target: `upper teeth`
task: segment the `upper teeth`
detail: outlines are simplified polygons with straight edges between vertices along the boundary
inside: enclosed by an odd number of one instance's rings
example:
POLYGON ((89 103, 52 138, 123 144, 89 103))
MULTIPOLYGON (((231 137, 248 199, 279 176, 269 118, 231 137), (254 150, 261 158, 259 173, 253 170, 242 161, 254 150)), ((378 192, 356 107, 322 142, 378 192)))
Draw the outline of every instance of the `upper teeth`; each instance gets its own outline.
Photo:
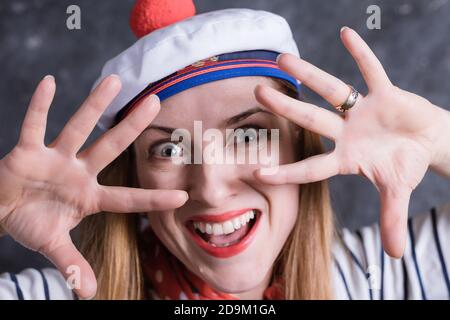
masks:
POLYGON ((255 210, 250 210, 241 215, 225 221, 221 223, 209 223, 201 222, 197 221, 193 222, 194 228, 200 231, 200 232, 215 235, 229 234, 239 229, 246 224, 255 217, 255 210))

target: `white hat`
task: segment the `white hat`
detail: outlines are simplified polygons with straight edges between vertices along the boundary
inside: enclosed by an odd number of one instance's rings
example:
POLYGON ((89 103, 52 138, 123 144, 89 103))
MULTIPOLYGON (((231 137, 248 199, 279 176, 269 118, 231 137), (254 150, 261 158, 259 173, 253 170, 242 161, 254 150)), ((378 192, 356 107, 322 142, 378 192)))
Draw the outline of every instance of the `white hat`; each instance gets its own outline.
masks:
MULTIPOLYGON (((287 21, 281 16, 269 12, 246 9, 226 9, 196 15, 154 30, 141 38, 129 48, 105 64, 100 77, 96 82, 94 87, 104 78, 111 74, 117 74, 122 80, 122 90, 107 109, 99 121, 98 125, 102 130, 106 130, 116 123, 119 112, 134 99, 136 103, 137 97, 142 97, 151 85, 174 74, 187 67, 199 67, 195 63, 207 59, 212 63, 217 61, 214 57, 221 54, 257 50, 264 50, 277 53, 289 53, 299 56, 298 49, 287 21)), ((137 17, 141 19, 149 19, 149 14, 136 14, 136 5, 132 18, 132 24, 136 24, 137 17)), ((176 92, 187 89, 190 85, 177 90, 176 92)), ((178 6, 184 1, 176 0, 178 6)), ((159 12, 153 12, 153 16, 157 16, 159 12)), ((159 25, 154 20, 151 25, 159 25)), ((146 6, 150 2, 156 2, 146 0, 146 6)), ((139 9, 143 9, 141 0, 139 9)), ((285 73, 278 69, 277 73, 285 73)), ((135 33, 142 32, 142 28, 135 33)))

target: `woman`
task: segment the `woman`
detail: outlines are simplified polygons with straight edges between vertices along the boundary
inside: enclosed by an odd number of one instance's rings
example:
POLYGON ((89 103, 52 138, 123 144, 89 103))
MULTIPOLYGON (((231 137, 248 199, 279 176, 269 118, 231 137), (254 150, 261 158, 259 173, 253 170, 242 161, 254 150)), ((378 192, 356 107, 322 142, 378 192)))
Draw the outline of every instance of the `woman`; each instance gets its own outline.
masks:
POLYGON ((0 280, 0 298, 73 298, 62 277, 67 278, 79 298, 118 299, 283 299, 448 298, 450 287, 446 263, 450 258, 447 248, 450 208, 446 205, 409 221, 407 215, 410 195, 429 167, 450 178, 450 113, 423 98, 393 86, 377 58, 356 32, 348 28, 341 29, 342 41, 358 65, 369 89, 364 98, 343 82, 299 58, 288 27, 280 17, 264 12, 240 9, 230 9, 192 17, 152 32, 106 65, 98 85, 54 142, 47 146, 43 144, 47 112, 55 91, 55 81, 50 75, 42 80, 32 98, 17 146, 0 161, 0 220, 2 229, 23 245, 44 254, 60 270, 27 270, 18 275, 4 274, 0 280), (359 174, 368 178, 380 193, 381 206, 380 225, 365 228, 357 233, 335 232, 326 179, 337 174, 359 174), (217 151, 242 150, 268 151, 268 162, 227 163, 216 161, 217 151), (195 136, 196 121, 201 121, 202 129, 221 133, 233 128, 233 137, 225 141, 173 139, 173 132, 182 129, 183 137, 195 136), (313 90, 343 113, 337 114, 297 99, 300 82, 313 90), (99 126, 108 131, 87 149, 79 150, 100 118, 99 126), (69 232, 82 221, 80 253, 73 244, 69 232), (335 140, 335 149, 323 155, 319 135, 335 140), (213 153, 200 153, 200 162, 190 162, 198 148, 205 150, 213 144, 213 153), (279 134, 263 139, 261 128, 279 134), (183 55, 167 58, 172 50, 183 50, 183 55), (277 139, 279 148, 262 143, 277 139), (185 38, 173 40, 180 31, 185 38))

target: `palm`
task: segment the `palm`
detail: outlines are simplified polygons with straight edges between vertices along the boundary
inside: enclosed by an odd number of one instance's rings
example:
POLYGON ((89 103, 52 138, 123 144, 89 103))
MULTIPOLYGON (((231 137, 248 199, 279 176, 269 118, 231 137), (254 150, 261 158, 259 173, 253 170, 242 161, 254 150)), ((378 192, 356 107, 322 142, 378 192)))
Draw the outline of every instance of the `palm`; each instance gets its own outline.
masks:
MULTIPOLYGON (((358 65, 369 89, 368 95, 364 97, 360 96, 355 105, 342 116, 311 104, 296 100, 268 87, 258 87, 255 93, 258 100, 271 110, 291 120, 304 128, 315 132, 334 141, 335 149, 328 153, 314 156, 299 162, 280 166, 275 175, 264 175, 258 171, 257 176, 262 182, 274 184, 293 183, 307 183, 323 180, 338 174, 359 174, 365 176, 373 183, 380 193, 381 209, 380 221, 383 246, 390 256, 400 257, 404 252, 409 201, 412 190, 419 184, 432 161, 434 146, 442 128, 436 125, 443 116, 443 110, 435 106, 422 97, 400 89, 392 85, 380 63, 368 46, 353 30, 347 29, 342 32, 342 41, 354 58, 358 65)), ((346 100, 350 90, 345 83, 303 60, 290 55, 283 55, 279 61, 280 67, 290 73, 320 95, 332 105, 337 106, 346 100)))
POLYGON ((420 183, 429 165, 432 146, 432 138, 435 131, 435 118, 429 117, 428 109, 423 108, 424 101, 420 97, 397 88, 391 88, 392 92, 389 97, 363 97, 359 102, 359 107, 353 110, 344 121, 341 135, 335 139, 336 145, 335 152, 340 164, 339 174, 360 174, 366 176, 379 190, 388 186, 394 191, 398 185, 412 190, 420 183), (387 108, 391 112, 386 112, 387 108), (418 117, 422 121, 417 121, 418 117))
MULTIPOLYGON (((14 201, 13 208, 3 221, 3 226, 13 238, 25 246, 36 251, 48 252, 58 245, 56 240, 66 236, 70 230, 76 226, 86 214, 98 212, 96 183, 95 178, 86 172, 76 159, 71 159, 50 150, 21 150, 17 147, 12 153, 2 160, 1 175, 4 179, 0 187, 6 187, 9 194, 14 201)), ((3 195, 6 191, 0 190, 3 195)))
POLYGON ((138 136, 149 124, 159 111, 159 102, 153 97, 149 97, 122 121, 103 135, 88 148, 79 152, 102 113, 120 90, 120 82, 117 77, 113 76, 107 78, 96 88, 66 125, 60 134, 50 146, 44 146, 44 139, 47 114, 55 92, 55 84, 53 78, 46 78, 40 83, 33 96, 23 124, 18 145, 0 161, 0 226, 16 240, 28 248, 39 251, 51 260, 65 277, 70 277, 69 267, 76 266, 80 271, 80 287, 75 289, 78 295, 85 298, 94 295, 96 288, 96 281, 92 269, 73 244, 69 233, 85 216, 102 211, 119 213, 160 211, 179 207, 187 200, 185 191, 169 190, 148 190, 115 186, 103 186, 97 183, 97 175, 135 140, 138 136))

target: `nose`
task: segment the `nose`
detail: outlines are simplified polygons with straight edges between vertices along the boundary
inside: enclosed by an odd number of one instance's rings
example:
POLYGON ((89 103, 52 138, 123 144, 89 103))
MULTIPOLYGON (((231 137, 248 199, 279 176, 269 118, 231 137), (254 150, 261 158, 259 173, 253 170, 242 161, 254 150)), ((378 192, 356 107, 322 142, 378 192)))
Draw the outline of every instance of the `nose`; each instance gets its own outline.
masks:
POLYGON ((232 165, 220 164, 208 164, 204 163, 200 164, 191 165, 189 180, 190 181, 188 189, 189 200, 201 203, 201 205, 213 208, 218 208, 223 206, 231 199, 236 196, 238 178, 232 165))

